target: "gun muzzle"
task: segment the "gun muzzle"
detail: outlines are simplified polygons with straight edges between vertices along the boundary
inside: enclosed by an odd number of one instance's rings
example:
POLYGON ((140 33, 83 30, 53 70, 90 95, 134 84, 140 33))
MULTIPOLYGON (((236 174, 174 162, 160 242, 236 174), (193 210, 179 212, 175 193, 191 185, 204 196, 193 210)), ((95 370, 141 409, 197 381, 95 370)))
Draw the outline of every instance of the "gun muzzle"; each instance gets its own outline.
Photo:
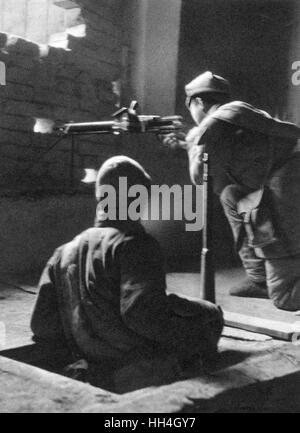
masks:
POLYGON ((55 130, 57 132, 66 135, 92 134, 109 134, 114 133, 118 134, 118 131, 114 131, 115 121, 102 121, 98 122, 90 122, 78 123, 72 122, 61 125, 56 127, 55 130))

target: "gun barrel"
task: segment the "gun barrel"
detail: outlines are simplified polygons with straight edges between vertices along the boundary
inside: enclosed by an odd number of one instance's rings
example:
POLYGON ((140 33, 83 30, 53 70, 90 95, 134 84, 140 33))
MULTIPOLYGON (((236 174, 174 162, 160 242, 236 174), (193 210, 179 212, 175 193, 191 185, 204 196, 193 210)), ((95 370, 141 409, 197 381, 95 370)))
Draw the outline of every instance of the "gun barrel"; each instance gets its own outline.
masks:
POLYGON ((101 121, 99 122, 92 122, 74 123, 72 122, 61 125, 56 128, 57 132, 67 135, 78 134, 76 135, 83 134, 98 134, 113 133, 114 131, 115 121, 101 121))
POLYGON ((98 134, 103 134, 136 133, 141 133, 148 132, 153 133, 166 134, 177 130, 182 127, 182 118, 179 116, 169 116, 165 117, 153 116, 138 116, 132 120, 125 116, 122 118, 110 121, 86 122, 77 123, 71 122, 61 125, 55 128, 55 131, 64 135, 75 135, 98 134))

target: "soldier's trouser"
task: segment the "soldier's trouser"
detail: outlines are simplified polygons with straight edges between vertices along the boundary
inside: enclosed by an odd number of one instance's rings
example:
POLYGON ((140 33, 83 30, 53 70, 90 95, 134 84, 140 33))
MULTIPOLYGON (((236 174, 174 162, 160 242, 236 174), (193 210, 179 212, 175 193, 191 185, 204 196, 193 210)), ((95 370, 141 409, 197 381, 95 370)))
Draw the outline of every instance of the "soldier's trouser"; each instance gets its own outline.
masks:
POLYGON ((169 306, 172 313, 171 321, 174 328, 183 326, 187 329, 188 341, 183 350, 179 347, 179 351, 176 355, 182 360, 187 360, 197 354, 205 355, 215 351, 223 329, 224 324, 223 313, 219 307, 207 301, 189 297, 183 298, 177 296, 169 295, 169 306))
POLYGON ((244 225, 243 216, 238 213, 237 208, 237 204, 245 195, 245 191, 240 187, 236 185, 229 185, 224 190, 220 198, 227 218, 231 227, 236 247, 239 253, 244 268, 249 278, 255 282, 266 282, 270 299, 271 299, 277 308, 292 311, 300 310, 300 255, 290 256, 278 258, 264 258, 258 257, 256 250, 248 245, 248 241, 246 231, 244 225))
POLYGON ((135 349, 121 360, 124 364, 123 367, 117 370, 114 375, 115 388, 115 392, 121 393, 128 392, 141 388, 152 386, 160 386, 164 384, 180 380, 179 374, 183 372, 189 361, 196 358, 201 367, 200 360, 209 359, 215 355, 224 324, 223 314, 220 308, 211 303, 194 298, 181 298, 170 295, 170 308, 175 316, 171 319, 174 326, 184 323, 188 331, 187 344, 183 347, 173 351, 162 346, 154 343, 145 350, 135 349))

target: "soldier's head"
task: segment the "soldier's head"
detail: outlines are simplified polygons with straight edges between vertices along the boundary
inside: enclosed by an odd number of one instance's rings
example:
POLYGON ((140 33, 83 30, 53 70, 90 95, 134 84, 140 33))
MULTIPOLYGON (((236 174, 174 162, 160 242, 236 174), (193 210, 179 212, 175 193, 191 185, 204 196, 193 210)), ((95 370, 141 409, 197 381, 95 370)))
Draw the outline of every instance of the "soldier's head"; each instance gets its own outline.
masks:
MULTIPOLYGON (((113 209, 116 213, 118 219, 120 209, 118 205, 122 202, 129 206, 134 199, 128 196, 129 190, 133 187, 139 186, 145 189, 149 192, 151 187, 151 178, 144 168, 136 161, 126 156, 116 156, 109 159, 101 166, 96 179, 96 199, 99 203, 97 213, 102 212, 103 198, 112 190, 114 191, 116 199, 115 204, 115 209, 113 209)), ((143 206, 148 204, 144 202, 140 204, 143 206)))
POLYGON ((136 161, 128 157, 121 155, 112 157, 105 161, 98 171, 96 183, 96 199, 99 200, 101 193, 101 187, 104 185, 108 185, 112 186, 117 190, 119 186, 119 182, 120 178, 126 178, 128 187, 129 188, 136 185, 142 185, 149 189, 151 185, 151 177, 141 165, 136 161))
POLYGON ((226 103, 230 101, 230 97, 231 91, 229 82, 225 79, 219 76, 215 75, 212 72, 208 71, 197 77, 185 86, 186 96, 186 105, 190 112, 192 117, 196 124, 200 124, 201 122, 211 110, 212 108, 226 103))

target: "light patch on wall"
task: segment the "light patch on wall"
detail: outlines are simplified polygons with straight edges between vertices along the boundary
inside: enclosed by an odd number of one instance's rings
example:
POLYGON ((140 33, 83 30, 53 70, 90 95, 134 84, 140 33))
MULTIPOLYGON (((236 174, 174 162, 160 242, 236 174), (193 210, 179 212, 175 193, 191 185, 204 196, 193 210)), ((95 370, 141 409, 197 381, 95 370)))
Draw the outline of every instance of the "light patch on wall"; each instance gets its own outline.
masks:
POLYGON ((60 1, 55 1, 54 6, 63 11, 64 17, 64 31, 51 34, 49 38, 49 45, 66 49, 68 49, 68 35, 79 38, 82 38, 86 36, 86 25, 83 18, 81 13, 81 9, 77 3, 73 1, 67 0, 60 1))
POLYGON ((5 63, 0 61, 0 86, 5 86, 6 84, 6 67, 5 63))
POLYGON ((20 37, 39 44, 48 45, 68 49, 68 39, 69 35, 76 37, 85 37, 86 33, 86 28, 84 20, 82 16, 80 7, 75 1, 35 0, 0 0, 0 31, 10 34, 16 35, 20 37))
POLYGON ((48 134, 53 132, 55 123, 54 121, 50 119, 40 118, 35 118, 34 131, 35 133, 48 134))

